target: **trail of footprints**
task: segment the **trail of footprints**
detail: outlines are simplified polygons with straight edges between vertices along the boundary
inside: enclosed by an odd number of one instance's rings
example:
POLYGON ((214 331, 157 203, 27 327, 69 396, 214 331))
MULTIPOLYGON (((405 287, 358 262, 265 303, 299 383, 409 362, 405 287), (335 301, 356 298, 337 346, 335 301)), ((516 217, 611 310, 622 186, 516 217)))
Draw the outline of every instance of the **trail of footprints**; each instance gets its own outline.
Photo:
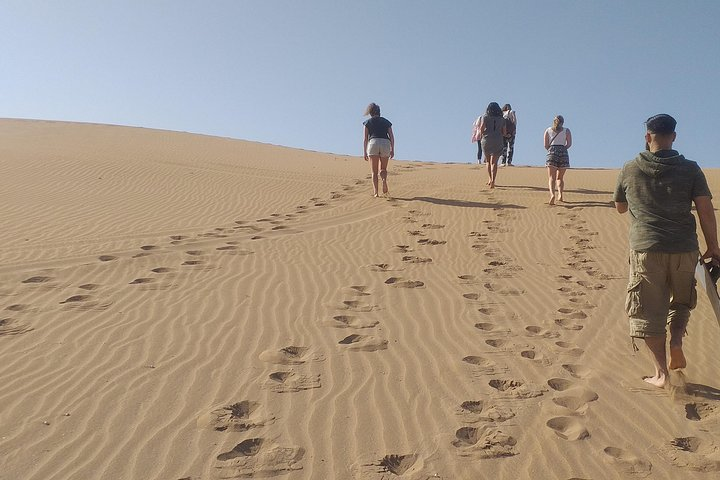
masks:
MULTIPOLYGON (((508 326, 520 320, 500 299, 524 295, 523 290, 513 287, 511 279, 523 269, 500 250, 493 247, 499 234, 509 233, 514 214, 497 208, 497 220, 484 220, 482 230, 470 232, 471 249, 484 258, 486 265, 480 276, 465 274, 457 275, 460 285, 482 287, 477 291, 463 293, 465 300, 477 307, 478 319, 474 326, 485 338, 483 351, 462 358, 474 377, 493 377, 487 382, 491 392, 486 398, 467 400, 458 405, 456 414, 464 425, 456 430, 452 444, 459 456, 477 458, 499 458, 518 454, 517 439, 503 431, 500 425, 521 413, 523 401, 553 393, 552 401, 563 413, 548 419, 546 425, 561 438, 570 441, 580 441, 592 435, 582 423, 582 417, 599 396, 583 383, 591 373, 578 362, 585 352, 563 336, 581 332, 595 306, 583 299, 588 291, 605 289, 602 280, 609 277, 598 270, 590 254, 594 232, 588 230, 576 211, 562 213, 572 246, 564 248, 567 267, 587 278, 564 274, 557 277, 558 290, 568 301, 559 307, 552 325, 526 325, 523 333, 529 342, 517 342, 518 335, 508 326), (505 377, 510 368, 501 359, 516 355, 542 368, 552 367, 560 359, 560 373, 571 377, 550 377, 544 386, 505 377)), ((252 249, 242 248, 237 238, 256 241, 273 234, 295 232, 290 225, 314 208, 322 208, 354 191, 363 181, 358 179, 354 185, 344 185, 327 199, 313 198, 290 213, 276 213, 252 222, 238 219, 233 227, 221 227, 195 235, 170 235, 166 246, 142 245, 130 258, 139 258, 183 247, 185 258, 178 266, 158 266, 127 282, 144 290, 172 289, 172 282, 163 280, 163 276, 173 276, 184 269, 211 268, 211 254, 252 255, 252 249), (207 241, 223 242, 209 252, 193 245, 211 245, 207 241)), ((304 448, 277 443, 254 433, 275 422, 276 418, 258 402, 242 400, 236 403, 216 407, 198 420, 198 425, 219 432, 232 432, 246 437, 232 449, 217 455, 215 469, 221 478, 273 476, 302 468, 304 448)), ((326 326, 348 333, 338 338, 338 348, 353 352, 375 352, 388 348, 388 341, 373 333, 381 323, 375 314, 381 307, 371 302, 372 293, 366 286, 354 285, 343 289, 344 298, 326 326)), ((311 365, 325 360, 324 355, 307 347, 293 345, 262 353, 259 359, 276 367, 262 381, 263 388, 278 395, 322 388, 321 375, 311 371, 311 365)), ((19 283, 26 289, 57 289, 67 293, 57 301, 61 309, 82 311, 107 309, 114 301, 102 295, 109 287, 90 282, 74 286, 62 285, 55 270, 49 269, 27 277, 19 283)), ((409 244, 393 246, 393 250, 406 266, 432 265, 432 258, 416 252, 416 248, 433 248, 447 244, 437 234, 445 226, 424 221, 427 213, 410 209, 403 220, 414 226, 408 232, 409 244)), ((720 463, 712 458, 718 447, 697 437, 677 437, 660 448, 671 463, 701 471, 720 471, 720 463)), ((34 330, 22 317, 41 308, 31 304, 10 302, 0 312, 0 338, 25 334, 34 330)), ((610 445, 602 452, 620 472, 637 476, 650 475, 652 464, 628 451, 610 445)), ((412 454, 391 454, 360 466, 366 470, 400 476, 411 470, 418 458, 412 454)), ((391 275, 383 281, 389 288, 424 288, 424 281, 397 276, 404 268, 394 268, 389 262, 369 265, 371 271, 391 275)), ((688 401, 685 407, 686 419, 695 422, 717 422, 720 418, 720 407, 711 402, 688 401)), ((123 255, 106 254, 98 257, 100 263, 122 261, 123 255)))

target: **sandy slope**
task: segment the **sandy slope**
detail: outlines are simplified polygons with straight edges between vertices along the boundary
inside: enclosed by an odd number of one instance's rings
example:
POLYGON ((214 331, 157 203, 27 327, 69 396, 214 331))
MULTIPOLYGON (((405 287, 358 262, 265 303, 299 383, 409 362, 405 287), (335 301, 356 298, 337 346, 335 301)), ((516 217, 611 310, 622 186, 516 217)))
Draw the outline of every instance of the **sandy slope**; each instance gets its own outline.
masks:
MULTIPOLYGON (((391 162, 391 199, 371 199, 366 163, 360 159, 197 135, 121 127, 2 119, 0 123, 0 442, 0 479, 201 479, 281 476, 288 479, 665 478, 712 478, 720 468, 720 365, 717 360, 720 330, 704 296, 694 314, 687 343, 688 369, 673 382, 686 385, 664 391, 648 387, 639 379, 651 369, 644 351, 633 354, 623 313, 628 219, 617 214, 610 203, 617 171, 572 169, 567 176, 568 204, 547 206, 544 168, 502 168, 495 191, 483 189, 485 178, 479 166, 391 162)), ((712 189, 720 192, 720 171, 707 171, 712 189)))

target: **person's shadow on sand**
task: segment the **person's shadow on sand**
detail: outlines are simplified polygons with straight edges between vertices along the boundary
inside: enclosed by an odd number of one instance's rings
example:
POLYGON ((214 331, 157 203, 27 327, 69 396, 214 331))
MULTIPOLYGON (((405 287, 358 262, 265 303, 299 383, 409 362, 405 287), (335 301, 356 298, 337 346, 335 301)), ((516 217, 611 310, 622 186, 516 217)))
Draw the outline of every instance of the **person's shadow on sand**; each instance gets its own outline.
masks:
POLYGON ((470 208, 493 208, 500 207, 510 209, 526 209, 526 207, 519 205, 500 203, 487 203, 450 199, 443 199, 431 197, 418 197, 406 198, 394 197, 394 200, 403 201, 421 201, 441 205, 470 208))
POLYGON ((716 388, 701 384, 687 383, 685 386, 685 390, 687 394, 691 396, 704 398, 709 400, 720 401, 720 390, 716 388))

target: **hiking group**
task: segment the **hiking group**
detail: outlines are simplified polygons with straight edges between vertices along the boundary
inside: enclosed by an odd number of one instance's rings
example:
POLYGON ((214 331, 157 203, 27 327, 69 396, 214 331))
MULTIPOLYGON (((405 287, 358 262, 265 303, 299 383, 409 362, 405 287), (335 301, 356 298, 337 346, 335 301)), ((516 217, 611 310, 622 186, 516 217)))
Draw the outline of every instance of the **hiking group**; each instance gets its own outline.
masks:
MULTIPOLYGON (((698 260, 720 266, 720 249, 718 245, 717 224, 710 190, 703 172, 697 163, 689 160, 672 148, 676 137, 676 120, 668 114, 658 114, 646 120, 645 150, 623 166, 618 176, 613 198, 617 213, 630 213, 631 219, 629 234, 629 279, 625 302, 625 312, 629 320, 629 331, 633 349, 637 350, 635 339, 643 339, 655 368, 654 374, 644 378, 645 382, 661 388, 669 384, 669 370, 684 369, 688 364, 683 349, 683 338, 686 334, 691 312, 697 304, 695 272, 698 260), (694 204, 707 249, 700 255, 695 216, 691 213, 694 204), (668 361, 667 328, 670 332, 668 361)), ((485 113, 474 122, 472 140, 478 144, 478 163, 485 154, 488 174, 488 187, 495 188, 498 164, 511 166, 517 119, 509 103, 501 109, 498 103, 490 102, 485 113)), ((378 197, 379 179, 384 194, 388 194, 387 177, 388 160, 394 156, 395 141, 391 122, 380 116, 380 107, 372 102, 364 113, 372 117, 364 123, 364 157, 371 165, 374 196, 378 197)), ((564 118, 558 114, 543 134, 551 205, 563 200, 565 170, 570 167, 568 151, 572 144, 571 132, 564 125, 564 118)))

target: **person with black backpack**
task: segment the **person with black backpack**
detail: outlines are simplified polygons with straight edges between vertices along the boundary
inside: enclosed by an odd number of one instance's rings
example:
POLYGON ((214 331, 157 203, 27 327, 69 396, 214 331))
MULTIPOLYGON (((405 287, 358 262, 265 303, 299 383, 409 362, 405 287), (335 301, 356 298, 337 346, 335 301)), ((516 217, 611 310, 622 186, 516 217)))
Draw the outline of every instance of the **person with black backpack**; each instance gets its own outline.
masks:
POLYGON ((508 166, 512 165, 513 156, 516 131, 516 123, 517 125, 516 114, 510 104, 505 104, 502 109, 505 120, 506 134, 504 137, 503 153, 500 160, 502 166, 508 165, 508 166))

